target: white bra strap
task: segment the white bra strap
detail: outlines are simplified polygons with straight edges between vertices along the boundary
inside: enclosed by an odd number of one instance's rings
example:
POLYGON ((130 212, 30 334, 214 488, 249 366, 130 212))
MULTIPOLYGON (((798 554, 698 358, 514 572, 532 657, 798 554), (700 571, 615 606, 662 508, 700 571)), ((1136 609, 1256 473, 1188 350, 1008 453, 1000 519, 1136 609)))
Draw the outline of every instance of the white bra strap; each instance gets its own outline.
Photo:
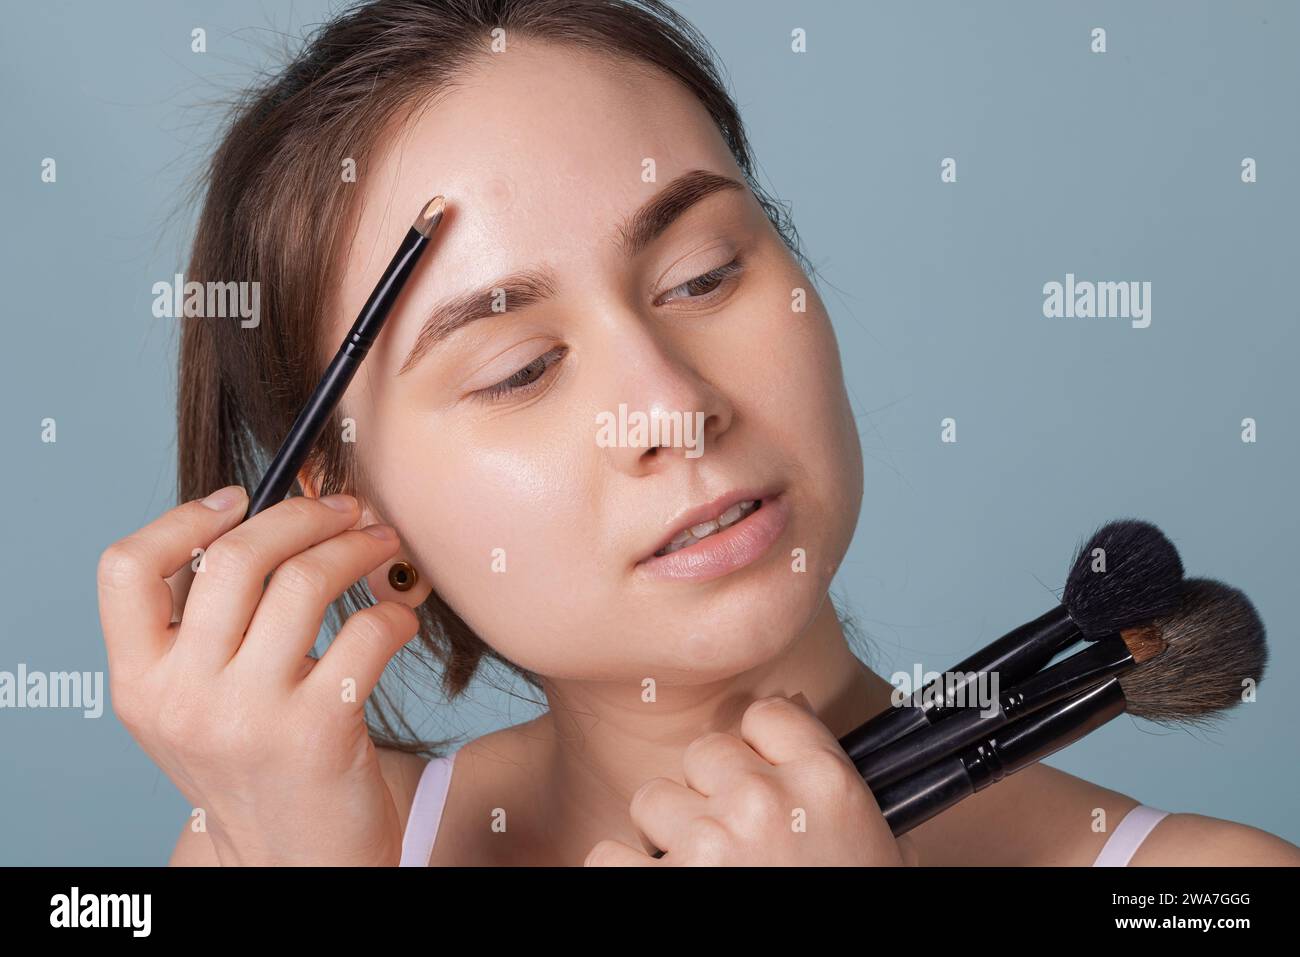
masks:
POLYGON ((1093 863, 1093 867, 1126 867, 1136 851, 1151 831, 1169 812, 1148 806, 1139 804, 1127 813, 1111 835, 1093 863))
POLYGON ((426 765, 419 780, 409 813, 404 835, 399 866, 408 867, 427 867, 435 843, 450 784, 457 749, 449 755, 431 759, 426 765))

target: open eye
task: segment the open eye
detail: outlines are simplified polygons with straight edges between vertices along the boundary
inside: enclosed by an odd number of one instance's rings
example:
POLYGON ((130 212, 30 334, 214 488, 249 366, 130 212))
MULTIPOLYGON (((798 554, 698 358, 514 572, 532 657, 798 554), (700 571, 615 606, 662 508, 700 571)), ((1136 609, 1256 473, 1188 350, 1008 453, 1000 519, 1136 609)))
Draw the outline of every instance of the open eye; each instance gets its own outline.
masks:
POLYGON ((568 351, 566 346, 557 346, 533 360, 505 379, 476 393, 480 397, 487 400, 497 399, 531 390, 541 381, 546 374, 563 356, 568 351))
POLYGON ((730 278, 739 273, 744 268, 739 256, 728 263, 687 281, 656 298, 655 304, 659 305, 665 302, 681 299, 707 299, 730 278))

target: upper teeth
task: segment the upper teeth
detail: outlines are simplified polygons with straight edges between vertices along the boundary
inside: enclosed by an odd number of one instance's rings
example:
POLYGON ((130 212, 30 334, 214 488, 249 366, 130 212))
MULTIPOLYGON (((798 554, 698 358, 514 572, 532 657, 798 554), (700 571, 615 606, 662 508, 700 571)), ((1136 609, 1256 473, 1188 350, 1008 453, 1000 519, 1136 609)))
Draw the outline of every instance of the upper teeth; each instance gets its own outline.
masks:
POLYGON ((658 557, 689 546, 713 534, 734 524, 757 509, 760 504, 758 500, 751 500, 732 505, 716 518, 692 526, 677 533, 669 544, 655 553, 658 557))

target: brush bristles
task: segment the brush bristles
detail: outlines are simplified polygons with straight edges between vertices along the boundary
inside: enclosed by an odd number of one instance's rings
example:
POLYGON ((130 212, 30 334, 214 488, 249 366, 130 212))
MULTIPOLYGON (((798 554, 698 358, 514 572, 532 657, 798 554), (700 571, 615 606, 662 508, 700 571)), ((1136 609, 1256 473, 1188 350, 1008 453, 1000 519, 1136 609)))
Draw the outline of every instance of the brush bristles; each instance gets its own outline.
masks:
POLYGON ((414 229, 426 238, 430 237, 437 228, 443 217, 445 209, 445 198, 439 194, 429 201, 419 215, 413 225, 414 229))
POLYGON ((1167 646, 1160 628, 1154 624, 1143 625, 1121 631, 1121 636, 1134 660, 1137 664, 1141 664, 1155 657, 1164 651, 1167 646))
POLYGON ((1136 520, 1121 520, 1104 525, 1080 548, 1073 561, 1061 601, 1086 637, 1095 638, 1120 631, 1175 611, 1180 604, 1183 569, 1177 550, 1165 535, 1152 524, 1136 520))
POLYGON ((1167 649, 1119 678, 1130 714, 1158 722, 1203 724, 1242 701, 1246 690, 1261 681, 1268 658, 1263 623, 1245 594, 1220 582, 1207 579, 1189 579, 1184 582, 1182 600, 1177 611, 1154 621, 1161 633, 1167 649))

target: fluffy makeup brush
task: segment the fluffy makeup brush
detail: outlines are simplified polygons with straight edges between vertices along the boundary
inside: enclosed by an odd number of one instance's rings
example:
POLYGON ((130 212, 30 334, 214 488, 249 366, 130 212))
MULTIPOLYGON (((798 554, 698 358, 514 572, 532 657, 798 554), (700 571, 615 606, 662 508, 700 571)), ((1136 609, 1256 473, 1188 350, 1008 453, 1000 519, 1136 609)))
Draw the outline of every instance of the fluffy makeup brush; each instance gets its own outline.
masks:
POLYGON ((1072 563, 1063 595, 1062 603, 1087 637, 1111 634, 1175 610, 1182 600, 1183 568, 1176 548, 1156 526, 1139 520, 1121 520, 1105 525, 1080 547, 1072 563))
POLYGON ((1178 610, 1153 622, 1160 639, 1148 632, 1141 647, 1146 657, 1141 662, 1131 661, 1125 671, 1071 697, 1027 713, 957 753, 924 766, 914 766, 911 774, 876 792, 877 801, 894 834, 900 835, 978 791, 1052 754, 1124 712, 1166 724, 1206 724, 1243 700, 1243 689, 1261 679, 1267 662, 1264 626, 1244 593, 1211 579, 1191 579, 1185 585, 1178 610))
POLYGON ((1204 724, 1212 722, 1217 715, 1240 702, 1248 679, 1256 685, 1262 678, 1269 658, 1264 625, 1246 594, 1223 583, 1208 579, 1188 579, 1184 585, 1182 602, 1176 612, 1155 621, 1167 648, 1119 676, 1129 713, 1154 722, 1169 724, 1204 724))
POLYGON ((856 767, 875 791, 982 738, 1019 717, 1076 694, 1114 675, 1119 677, 1129 713, 1149 720, 1176 723, 1197 723, 1233 705, 1240 697, 1244 680, 1262 674, 1266 653, 1262 623, 1244 594, 1224 584, 1206 579, 1186 580, 1178 610, 1145 625, 1123 630, 1016 684, 982 708, 968 707, 948 719, 911 733, 855 761, 856 767))
POLYGON ((960 710, 952 702, 962 700, 966 686, 982 672, 998 671, 1002 682, 1012 684, 1031 675, 1080 639, 1096 640, 1176 610, 1184 571, 1176 548, 1156 526, 1139 520, 1119 520, 1102 526, 1076 551, 1060 604, 1038 618, 1010 632, 949 670, 953 679, 941 689, 931 686, 913 695, 908 705, 881 713, 840 739, 841 747, 856 761, 885 745, 960 710))

